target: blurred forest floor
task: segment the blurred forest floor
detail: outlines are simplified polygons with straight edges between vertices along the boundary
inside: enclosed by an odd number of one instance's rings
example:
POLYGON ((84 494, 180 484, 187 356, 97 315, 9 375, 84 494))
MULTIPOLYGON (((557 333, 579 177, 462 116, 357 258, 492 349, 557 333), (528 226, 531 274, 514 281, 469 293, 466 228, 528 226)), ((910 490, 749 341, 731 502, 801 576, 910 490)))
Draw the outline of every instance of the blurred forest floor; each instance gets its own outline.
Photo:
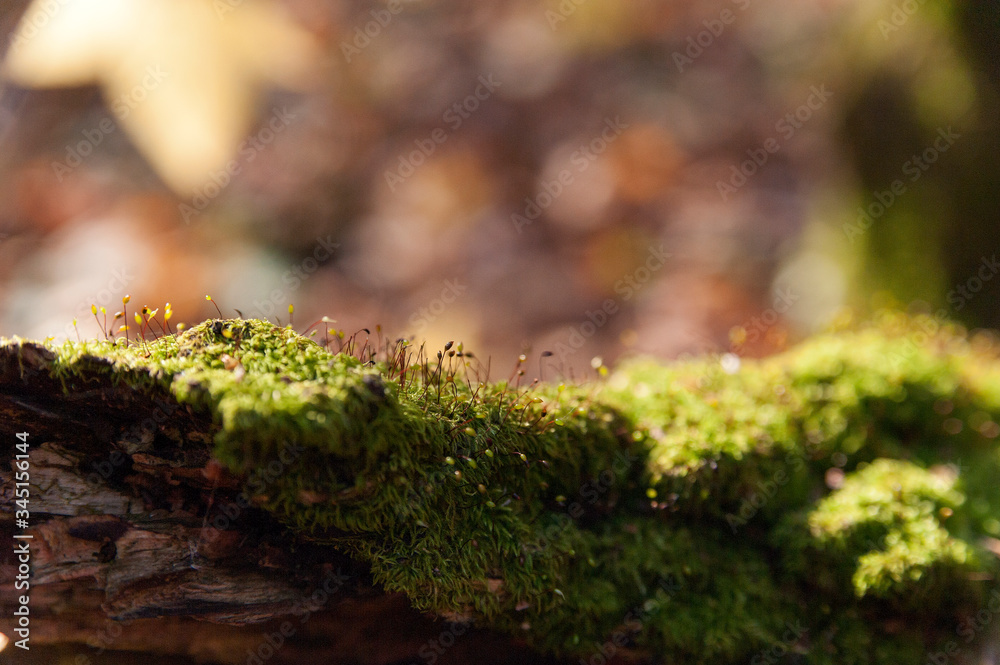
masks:
MULTIPOLYGON (((995 243, 1000 10, 994 3, 710 0, 688 3, 599 0, 521 2, 285 0, 279 7, 319 46, 306 84, 249 102, 222 97, 220 105, 257 118, 231 158, 236 166, 191 193, 169 186, 122 122, 148 95, 109 101, 95 85, 39 89, 7 83, 0 100, 0 334, 73 336, 97 336, 90 305, 116 310, 127 292, 138 306, 172 303, 176 320, 197 321, 217 313, 203 296, 210 293, 227 314, 286 319, 291 302, 299 329, 326 314, 348 333, 380 323, 387 334, 443 342, 452 338, 498 360, 549 350, 562 374, 584 375, 596 355, 610 363, 624 352, 767 354, 826 324, 846 307, 918 300, 972 326, 1000 324, 992 284, 995 243)), ((213 58, 188 31, 165 31, 156 36, 172 52, 213 58)), ((0 9, 0 34, 24 37, 25 0, 13 0, 0 9)), ((230 30, 245 1, 214 3, 219 24, 230 30)), ((145 130, 168 145, 195 140, 166 124, 145 130)), ((148 41, 149 35, 122 24, 123 40, 148 41)), ((265 69, 280 53, 257 54, 265 69)))

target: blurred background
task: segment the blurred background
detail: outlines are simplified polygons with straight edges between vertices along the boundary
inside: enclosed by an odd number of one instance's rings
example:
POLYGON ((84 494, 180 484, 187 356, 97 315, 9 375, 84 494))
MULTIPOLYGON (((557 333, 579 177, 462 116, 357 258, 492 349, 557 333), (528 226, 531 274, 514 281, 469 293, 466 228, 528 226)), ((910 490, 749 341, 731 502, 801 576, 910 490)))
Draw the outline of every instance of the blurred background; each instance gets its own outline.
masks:
POLYGON ((594 0, 459 2, 447 0, 150 0, 125 4, 102 0, 6 0, 0 10, 6 52, 0 94, 0 335, 69 338, 100 336, 90 304, 115 312, 127 292, 133 306, 172 304, 175 322, 218 316, 209 293, 226 315, 288 320, 289 303, 299 330, 325 315, 348 333, 380 323, 386 335, 440 342, 455 339, 495 360, 551 350, 560 372, 582 375, 597 355, 608 363, 631 351, 671 357, 712 351, 757 356, 779 350, 852 310, 858 316, 890 302, 930 310, 972 326, 1000 326, 996 223, 1000 166, 1000 5, 986 0, 712 0, 693 2, 594 0))

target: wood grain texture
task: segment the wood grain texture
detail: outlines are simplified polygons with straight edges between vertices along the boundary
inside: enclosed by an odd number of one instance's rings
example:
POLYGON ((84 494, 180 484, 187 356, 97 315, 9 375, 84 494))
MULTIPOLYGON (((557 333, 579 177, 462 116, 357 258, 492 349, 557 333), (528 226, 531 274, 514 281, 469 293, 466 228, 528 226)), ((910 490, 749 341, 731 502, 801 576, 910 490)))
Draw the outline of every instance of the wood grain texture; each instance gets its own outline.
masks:
POLYGON ((211 462, 212 423, 163 395, 151 395, 103 380, 62 384, 42 369, 52 354, 42 346, 26 343, 19 358, 7 352, 0 356, 0 499, 0 631, 13 636, 17 563, 13 554, 14 481, 11 469, 17 432, 29 431, 31 487, 31 652, 9 647, 1 656, 24 662, 121 663, 187 662, 244 663, 420 663, 431 653, 437 663, 548 662, 509 639, 489 632, 460 630, 412 610, 404 596, 374 589, 367 569, 329 547, 303 541, 256 507, 239 501, 240 480, 211 462), (427 645, 446 632, 455 644, 439 655, 427 645))

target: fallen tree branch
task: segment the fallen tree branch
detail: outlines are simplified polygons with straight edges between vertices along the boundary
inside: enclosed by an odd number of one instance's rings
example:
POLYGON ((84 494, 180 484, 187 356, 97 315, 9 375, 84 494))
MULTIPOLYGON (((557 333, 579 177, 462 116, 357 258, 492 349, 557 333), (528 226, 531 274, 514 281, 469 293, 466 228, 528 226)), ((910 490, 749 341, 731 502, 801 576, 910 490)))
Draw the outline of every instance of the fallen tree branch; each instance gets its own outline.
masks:
MULTIPOLYGON (((808 662, 915 663, 946 642, 986 603, 997 572, 996 436, 1000 433, 1000 364, 991 345, 944 330, 924 331, 928 321, 888 317, 879 327, 817 338, 787 355, 738 367, 711 359, 669 366, 637 361, 592 384, 561 386, 487 383, 472 355, 450 346, 430 357, 400 341, 354 355, 334 355, 294 332, 257 321, 211 321, 177 336, 131 346, 102 341, 53 347, 14 340, 0 344, 0 403, 4 492, 4 529, 15 535, 15 434, 30 432, 32 600, 45 642, 74 641, 80 633, 59 630, 51 589, 85 591, 76 604, 120 620, 184 617, 240 626, 301 615, 310 594, 334 583, 338 599, 377 606, 415 626, 431 625, 401 602, 464 627, 468 622, 511 635, 502 652, 524 645, 570 657, 733 663, 780 651, 808 654, 808 662)), ((385 651, 401 658, 455 658, 400 638, 385 651)), ((15 610, 14 574, 5 576, 4 621, 15 610)), ((970 661, 996 632, 994 627, 973 632, 977 646, 962 655, 970 661)), ((501 638, 479 632, 468 644, 501 638)), ((392 662, 370 653, 367 662, 392 662)))

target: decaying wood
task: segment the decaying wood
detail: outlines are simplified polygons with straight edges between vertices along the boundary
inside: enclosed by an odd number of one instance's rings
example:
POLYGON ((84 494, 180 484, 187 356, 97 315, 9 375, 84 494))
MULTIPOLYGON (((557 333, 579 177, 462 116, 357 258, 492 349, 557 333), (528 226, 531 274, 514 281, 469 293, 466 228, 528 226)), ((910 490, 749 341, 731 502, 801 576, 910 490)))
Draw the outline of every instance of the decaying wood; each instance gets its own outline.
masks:
POLYGON ((12 468, 16 432, 29 432, 31 487, 30 653, 10 646, 1 656, 16 662, 55 662, 55 656, 74 656, 73 663, 130 662, 129 652, 141 652, 145 664, 151 655, 171 656, 169 662, 268 663, 356 663, 541 662, 538 657, 505 637, 482 631, 468 631, 412 611, 404 597, 374 588, 367 569, 329 547, 298 538, 264 512, 238 501, 240 482, 211 461, 212 422, 163 395, 150 395, 100 379, 63 385, 41 369, 50 352, 39 346, 24 344, 20 358, 8 354, 0 357, 0 538, 5 555, 0 560, 0 631, 11 637, 19 592, 13 588, 18 565, 13 553, 15 496, 12 468), (454 646, 442 651, 428 646, 447 632, 454 646))

